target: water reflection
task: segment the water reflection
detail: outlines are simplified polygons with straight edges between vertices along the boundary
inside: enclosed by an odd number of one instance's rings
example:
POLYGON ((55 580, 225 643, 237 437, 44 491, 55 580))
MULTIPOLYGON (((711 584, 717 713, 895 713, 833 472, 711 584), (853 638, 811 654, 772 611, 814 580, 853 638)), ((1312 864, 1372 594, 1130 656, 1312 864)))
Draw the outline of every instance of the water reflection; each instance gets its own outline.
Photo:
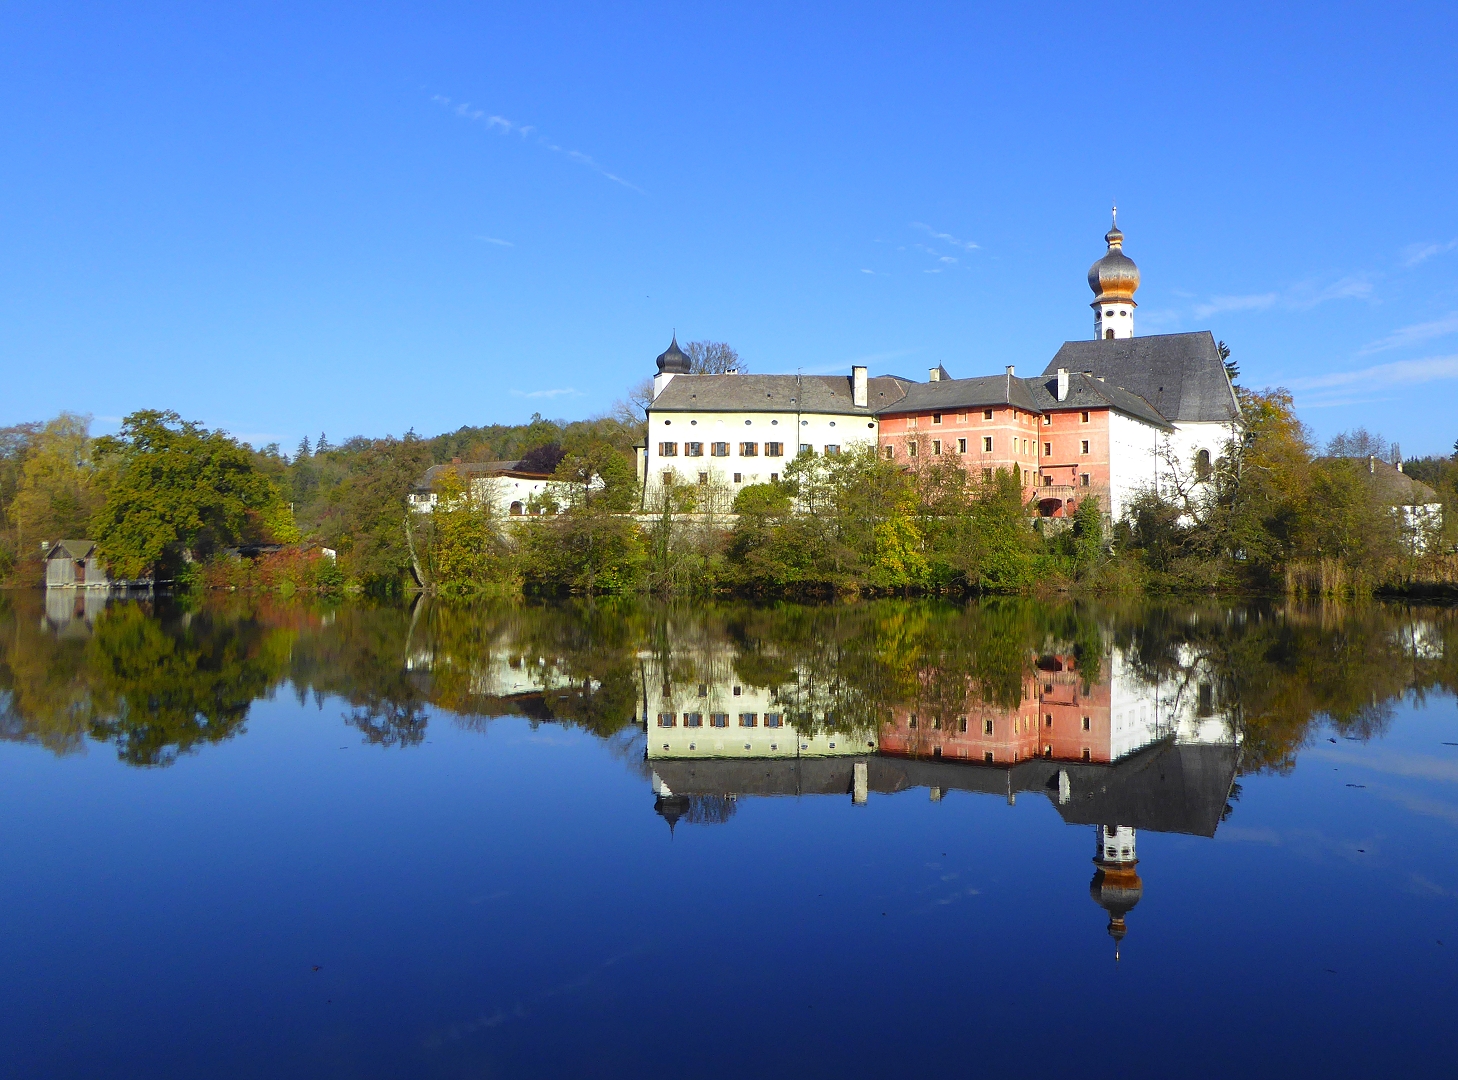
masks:
POLYGON ((1079 641, 1044 636, 1045 652, 1027 649, 1015 697, 1005 683, 946 672, 947 655, 925 656, 910 678, 913 698, 879 703, 882 723, 844 724, 830 706, 818 713, 807 702, 840 700, 835 685, 817 686, 813 667, 781 666, 773 683, 757 685, 740 673, 740 657, 731 640, 687 643, 664 658, 650 654, 642 658, 646 702, 640 720, 645 731, 655 810, 669 825, 726 823, 744 797, 834 795, 862 805, 871 796, 924 788, 935 803, 952 791, 998 796, 1014 806, 1019 793, 1046 797, 1066 823, 1094 827, 1095 851, 1091 896, 1109 912, 1108 932, 1118 943, 1127 931, 1126 916, 1143 895, 1136 848, 1139 830, 1212 837, 1228 812, 1240 765, 1240 734, 1231 708, 1214 705, 1218 673, 1205 653, 1188 643, 1170 652, 1171 666, 1154 669, 1141 664, 1136 645, 1118 645, 1099 630, 1084 628, 1079 641))
POLYGON ((654 809, 670 826, 730 823, 745 798, 827 795, 859 802, 920 788, 935 802, 952 792, 1046 799, 1065 823, 1088 827, 1096 837, 1091 895, 1109 912, 1108 931, 1118 941, 1143 890, 1136 845, 1140 831, 1213 837, 1238 797, 1240 774, 1289 770, 1320 719, 1358 740, 1383 733, 1399 696, 1453 688, 1455 615, 1438 609, 1247 606, 1089 606, 1002 601, 965 606, 888 602, 831 607, 710 604, 682 607, 615 601, 593 605, 456 607, 422 601, 409 608, 352 604, 333 609, 227 599, 190 608, 163 600, 117 601, 17 593, 0 601, 0 736, 71 754, 90 740, 108 744, 128 765, 160 767, 244 732, 252 703, 287 688, 303 703, 343 702, 338 718, 369 745, 417 747, 439 713, 470 729, 507 715, 582 728, 602 737, 637 735, 654 809))

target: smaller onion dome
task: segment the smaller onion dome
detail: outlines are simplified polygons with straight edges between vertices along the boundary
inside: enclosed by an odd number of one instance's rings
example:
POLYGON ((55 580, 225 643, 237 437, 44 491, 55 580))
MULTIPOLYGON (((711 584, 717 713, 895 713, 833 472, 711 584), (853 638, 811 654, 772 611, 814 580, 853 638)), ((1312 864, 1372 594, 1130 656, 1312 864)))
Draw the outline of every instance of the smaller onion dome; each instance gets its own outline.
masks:
POLYGON ((1116 946, 1116 960, 1118 956, 1118 944, 1127 934, 1126 916, 1139 902, 1142 897, 1142 882, 1135 868, 1138 862, 1118 862, 1096 859, 1095 863, 1098 868, 1090 885, 1090 897, 1109 913, 1108 933, 1114 939, 1116 946))
POLYGON ((1107 302, 1134 303, 1133 297, 1140 283, 1140 277, 1137 265, 1121 251, 1124 237, 1117 225, 1117 211, 1115 207, 1112 228, 1104 235, 1108 246, 1107 254, 1092 265, 1088 274, 1088 283, 1096 297, 1091 306, 1096 307, 1107 302))
POLYGON ((668 349, 657 357, 657 368, 660 373, 671 374, 688 374, 691 370, 691 360, 677 345, 675 332, 673 340, 668 349))

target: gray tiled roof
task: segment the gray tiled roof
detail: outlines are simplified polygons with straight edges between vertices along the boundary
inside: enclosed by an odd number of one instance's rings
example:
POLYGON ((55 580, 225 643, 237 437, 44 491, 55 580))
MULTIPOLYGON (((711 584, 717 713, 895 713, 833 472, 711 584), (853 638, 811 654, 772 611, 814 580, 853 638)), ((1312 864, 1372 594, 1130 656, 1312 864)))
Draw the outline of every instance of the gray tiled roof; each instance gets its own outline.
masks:
POLYGON ((527 472, 518 470, 519 460, 464 463, 448 463, 431 466, 413 485, 414 490, 423 491, 432 489, 445 471, 452 470, 465 478, 500 476, 513 476, 536 479, 551 477, 551 473, 527 472))
POLYGON ((933 382, 908 384, 904 397, 893 404, 880 408, 879 412, 886 415, 915 412, 977 408, 999 405, 1011 405, 1031 412, 1038 411, 1026 380, 1004 374, 972 378, 950 379, 933 382))
POLYGON ((1150 424, 1168 430, 1173 426, 1144 399, 1122 388, 1087 375, 1070 373, 1068 393, 1063 401, 1057 401, 1057 376, 1042 376, 1026 380, 1036 411, 1077 410, 1111 408, 1150 424))
POLYGON ((1229 421, 1239 416, 1238 404, 1212 335, 1208 331, 1106 340, 1065 341, 1043 374, 1053 376, 1059 368, 1092 374, 1145 399, 1162 416, 1175 422, 1229 421))
POLYGON ((853 406, 851 377, 847 376, 730 374, 726 375, 676 375, 652 404, 652 412, 758 411, 763 412, 818 412, 872 415, 901 399, 911 383, 894 377, 876 377, 868 380, 868 406, 861 409, 853 406))

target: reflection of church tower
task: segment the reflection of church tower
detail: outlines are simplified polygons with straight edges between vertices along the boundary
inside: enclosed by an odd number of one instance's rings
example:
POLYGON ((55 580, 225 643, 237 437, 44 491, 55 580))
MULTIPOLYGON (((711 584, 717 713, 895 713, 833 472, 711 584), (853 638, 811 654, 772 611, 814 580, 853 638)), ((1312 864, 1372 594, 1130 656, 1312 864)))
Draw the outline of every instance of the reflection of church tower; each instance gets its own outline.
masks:
POLYGON ((1096 298, 1091 304, 1095 314, 1095 339, 1121 339, 1133 336, 1134 310, 1137 306, 1133 296, 1140 283, 1140 276, 1136 264, 1122 252, 1123 236, 1117 225, 1117 209, 1115 206, 1113 225, 1105 237, 1108 247, 1107 253, 1090 268, 1087 281, 1096 298))
POLYGON ((1094 862, 1097 869, 1090 886, 1090 894, 1093 900, 1110 913, 1108 932, 1116 944, 1115 960, 1119 958, 1119 943, 1127 932, 1124 916, 1137 905, 1142 896, 1142 882, 1136 870, 1136 834, 1133 828, 1121 826, 1100 826, 1096 828, 1097 848, 1094 862))

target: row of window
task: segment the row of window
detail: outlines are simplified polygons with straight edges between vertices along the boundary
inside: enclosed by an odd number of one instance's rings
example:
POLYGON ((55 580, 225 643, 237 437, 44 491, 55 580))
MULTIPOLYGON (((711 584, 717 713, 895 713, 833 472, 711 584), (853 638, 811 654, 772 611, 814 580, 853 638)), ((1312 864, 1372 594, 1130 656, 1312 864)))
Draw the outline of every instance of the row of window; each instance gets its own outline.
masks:
MULTIPOLYGON (((994 410, 989 408, 982 411, 982 417, 984 422, 994 421, 994 410)), ((943 421, 943 414, 934 412, 931 416, 932 425, 940 425, 943 421)), ((913 429, 917 427, 918 417, 910 415, 907 419, 907 427, 913 429)), ((1081 411, 1080 418, 1082 423, 1090 423, 1090 411, 1081 411)), ((1043 417, 1044 426, 1051 426, 1052 420, 1052 413, 1045 413, 1043 417)), ((958 422, 967 423, 969 414, 961 411, 958 415, 958 422)), ((1019 419, 1018 414, 1014 412, 1014 420, 1019 419)))
MULTIPOLYGON (((709 447, 709 457, 730 457, 730 442, 710 442, 709 447)), ((764 457, 784 457, 784 443, 776 441, 764 442, 764 457)), ((704 443, 690 441, 683 444, 685 457, 704 457, 704 443)), ((665 441, 658 444, 660 457, 675 457, 679 455, 679 443, 665 441)), ((739 457, 759 457, 759 444, 755 442, 740 442, 739 447, 739 457)), ((808 449, 808 445, 801 448, 808 449)))
MULTIPOLYGON (((1031 453, 1029 440, 1013 438, 1012 443, 1012 453, 1031 453)), ((932 455, 940 456, 943 452, 943 440, 935 439, 930 441, 932 455)), ((968 451, 968 440, 964 438, 955 440, 956 453, 965 455, 968 451)), ((984 453, 992 453, 994 441, 992 436, 982 437, 982 449, 984 453)), ((907 443, 907 452, 909 457, 918 457, 918 444, 914 441, 907 443)), ((1080 440, 1080 455, 1090 455, 1090 440, 1080 440)), ((884 448, 884 456, 889 460, 893 458, 895 449, 893 445, 887 444, 884 448)), ((1046 441, 1043 445, 1043 457, 1052 457, 1052 444, 1046 441)), ((668 446, 673 444, 661 444, 661 446, 668 446)))
MULTIPOLYGON (((776 441, 768 441, 763 444, 763 457, 783 457, 785 453, 784 443, 776 441)), ((712 442, 708 444, 710 457, 730 457, 730 444, 726 442, 712 442)), ((679 443, 667 441, 658 443, 659 457, 679 457, 679 443)), ((742 442, 738 444, 740 457, 761 457, 758 442, 742 442)), ((704 442, 685 442, 683 457, 704 457, 704 442)), ((838 455, 841 449, 840 444, 824 444, 823 453, 829 456, 838 455)), ((799 454, 814 454, 814 448, 812 444, 799 444, 799 454)))
MULTIPOLYGON (((990 764, 995 762, 994 752, 986 751, 983 757, 984 762, 990 764)), ((1084 762, 1092 761, 1090 748, 1083 748, 1081 757, 1084 762)), ((1052 745, 1045 745, 1043 749, 1043 755, 1045 759, 1052 759, 1052 745)), ((938 758, 942 757, 942 746, 935 746, 932 751, 933 757, 938 758)), ((957 757, 967 757, 966 749, 962 747, 957 747, 957 757)), ((1019 752, 1014 751, 1011 761, 1016 762, 1020 759, 1019 752)))
MULTIPOLYGON (((983 736, 992 736, 995 732, 993 719, 983 719, 983 736)), ((968 730, 968 719, 965 715, 957 718, 957 730, 965 734, 968 730)), ((909 716, 908 725, 910 729, 918 729, 918 717, 914 713, 909 716)), ((1081 730, 1086 731, 1091 731, 1091 718, 1085 715, 1082 719, 1081 730)), ((942 722, 940 716, 932 719, 931 730, 942 730, 942 722)), ((1053 714, 1045 714, 1045 726, 1051 728, 1053 724, 1053 714)), ((1013 723, 1014 729, 1013 734, 1017 734, 1017 721, 1013 723)))
MULTIPOLYGON (((692 712, 683 714, 682 720, 684 728, 700 728, 704 726, 704 713, 692 712)), ((759 714, 752 712, 738 713, 738 726, 742 728, 754 728, 760 726, 759 714)), ((673 728, 678 726, 678 713, 659 713, 657 719, 659 728, 673 728)), ((763 728, 779 728, 783 726, 783 713, 765 713, 763 717, 763 728)), ((715 728, 728 728, 730 713, 710 713, 709 718, 709 726, 715 728)))

